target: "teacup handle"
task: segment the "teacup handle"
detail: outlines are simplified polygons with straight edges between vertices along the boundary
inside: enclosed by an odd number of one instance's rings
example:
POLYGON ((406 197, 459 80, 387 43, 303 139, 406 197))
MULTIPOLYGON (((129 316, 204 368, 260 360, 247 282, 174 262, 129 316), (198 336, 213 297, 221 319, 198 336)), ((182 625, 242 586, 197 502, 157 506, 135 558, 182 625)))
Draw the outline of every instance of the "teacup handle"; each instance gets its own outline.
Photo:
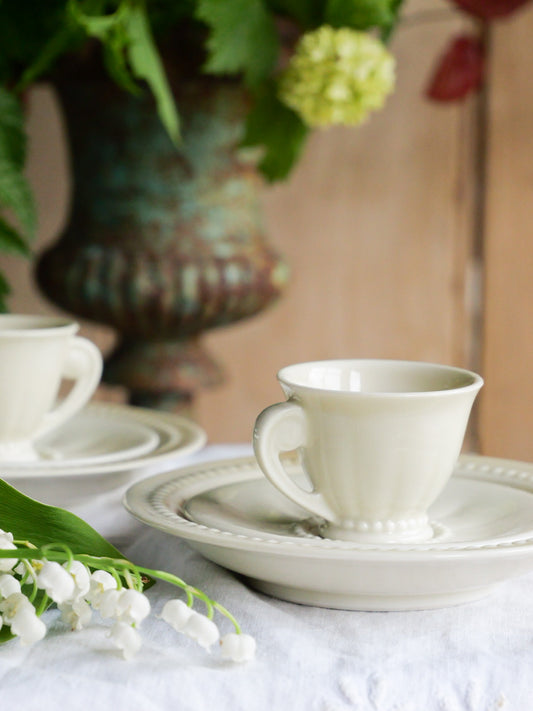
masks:
POLYGON ((254 451, 260 467, 267 478, 282 494, 306 510, 330 521, 334 521, 336 516, 320 493, 306 491, 296 484, 286 471, 280 459, 280 455, 304 445, 306 440, 307 426, 304 410, 292 400, 267 407, 258 417, 255 424, 253 439, 254 451))
POLYGON ((67 396, 61 401, 59 405, 47 413, 35 436, 40 437, 62 424, 86 404, 98 386, 102 372, 102 355, 97 346, 88 339, 78 336, 73 336, 70 343, 70 349, 67 355, 62 374, 63 378, 71 379, 75 382, 67 396))

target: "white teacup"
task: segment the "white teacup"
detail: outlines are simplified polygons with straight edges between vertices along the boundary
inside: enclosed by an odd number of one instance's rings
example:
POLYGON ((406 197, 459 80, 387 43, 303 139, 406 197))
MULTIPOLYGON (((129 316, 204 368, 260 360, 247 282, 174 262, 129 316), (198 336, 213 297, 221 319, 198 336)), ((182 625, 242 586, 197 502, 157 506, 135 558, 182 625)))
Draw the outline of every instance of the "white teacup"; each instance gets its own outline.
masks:
POLYGON ((268 479, 287 497, 311 513, 326 520, 323 531, 326 537, 372 542, 424 541, 434 534, 426 512, 444 487, 452 473, 460 452, 472 405, 483 383, 479 375, 463 369, 420 362, 374 360, 332 360, 291 365, 281 370, 277 377, 289 401, 270 406, 258 416, 254 432, 254 448, 259 465, 268 479), (306 492, 288 475, 280 458, 281 453, 300 449, 302 466, 314 490, 306 492))
POLYGON ((0 461, 31 461, 39 458, 34 443, 40 437, 57 428, 83 407, 93 394, 100 380, 102 369, 102 356, 98 348, 90 341, 75 335, 79 327, 77 323, 67 318, 44 316, 14 315, 0 315, 0 461), (55 405, 62 378, 74 380, 72 388, 61 402, 55 405))

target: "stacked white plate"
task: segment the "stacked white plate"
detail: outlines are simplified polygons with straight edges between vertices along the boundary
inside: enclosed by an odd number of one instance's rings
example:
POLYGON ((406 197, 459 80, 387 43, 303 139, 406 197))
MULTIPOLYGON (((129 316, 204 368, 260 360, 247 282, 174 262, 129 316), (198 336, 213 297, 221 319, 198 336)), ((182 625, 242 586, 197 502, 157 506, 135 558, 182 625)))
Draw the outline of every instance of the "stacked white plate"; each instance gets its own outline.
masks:
POLYGON ((132 476, 161 463, 174 460, 197 451, 205 445, 206 435, 200 427, 188 419, 171 413, 113 404, 94 403, 89 405, 60 428, 38 441, 36 445, 39 456, 38 461, 26 462, 22 461, 0 462, 0 477, 28 495, 47 503, 66 506, 73 502, 117 487, 127 482, 132 476))

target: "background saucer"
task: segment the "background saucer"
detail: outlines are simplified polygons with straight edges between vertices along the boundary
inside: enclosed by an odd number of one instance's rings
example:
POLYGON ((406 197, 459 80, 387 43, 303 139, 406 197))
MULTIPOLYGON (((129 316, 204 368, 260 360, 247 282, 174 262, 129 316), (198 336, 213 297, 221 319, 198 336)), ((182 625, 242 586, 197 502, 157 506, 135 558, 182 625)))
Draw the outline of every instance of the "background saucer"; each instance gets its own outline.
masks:
MULTIPOLYGON (((90 497, 96 496, 130 483, 133 477, 153 474, 155 467, 169 466, 174 462, 201 449, 206 443, 206 432, 189 419, 170 413, 122 405, 94 403, 87 406, 79 416, 87 425, 98 420, 97 432, 106 427, 109 432, 119 431, 130 426, 145 428, 154 433, 157 440, 156 447, 131 457, 131 449, 126 448, 124 457, 120 457, 118 450, 112 461, 95 461, 91 459, 89 446, 87 464, 63 461, 59 467, 51 460, 44 460, 34 464, 14 467, 7 464, 0 464, 0 477, 24 493, 45 503, 70 508, 90 497)), ((56 437, 62 438, 59 429, 56 437)))

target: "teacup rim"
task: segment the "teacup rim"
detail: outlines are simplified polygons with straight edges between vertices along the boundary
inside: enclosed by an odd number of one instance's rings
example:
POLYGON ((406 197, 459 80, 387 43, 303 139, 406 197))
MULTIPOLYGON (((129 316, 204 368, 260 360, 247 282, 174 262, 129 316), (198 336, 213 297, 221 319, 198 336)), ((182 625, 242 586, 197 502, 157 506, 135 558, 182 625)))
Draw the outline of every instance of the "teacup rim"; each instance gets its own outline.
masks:
POLYGON ((300 391, 334 393, 340 397, 345 396, 357 396, 372 398, 398 398, 442 396, 479 391, 484 384, 482 376, 469 369, 437 362, 402 359, 370 358, 333 358, 304 361, 287 365, 278 370, 277 377, 278 381, 289 388, 296 388, 300 391), (323 387, 307 384, 297 383, 286 375, 288 371, 300 367, 321 366, 329 364, 339 365, 344 364, 374 364, 408 366, 419 366, 423 368, 433 368, 468 377, 471 381, 457 387, 428 390, 382 391, 366 391, 360 392, 352 390, 343 390, 323 387))
POLYGON ((66 316, 57 315, 35 314, 9 314, 0 314, 0 338, 6 337, 23 336, 29 338, 39 338, 51 335, 60 332, 65 332, 69 334, 75 334, 79 329, 79 324, 73 319, 66 316))

